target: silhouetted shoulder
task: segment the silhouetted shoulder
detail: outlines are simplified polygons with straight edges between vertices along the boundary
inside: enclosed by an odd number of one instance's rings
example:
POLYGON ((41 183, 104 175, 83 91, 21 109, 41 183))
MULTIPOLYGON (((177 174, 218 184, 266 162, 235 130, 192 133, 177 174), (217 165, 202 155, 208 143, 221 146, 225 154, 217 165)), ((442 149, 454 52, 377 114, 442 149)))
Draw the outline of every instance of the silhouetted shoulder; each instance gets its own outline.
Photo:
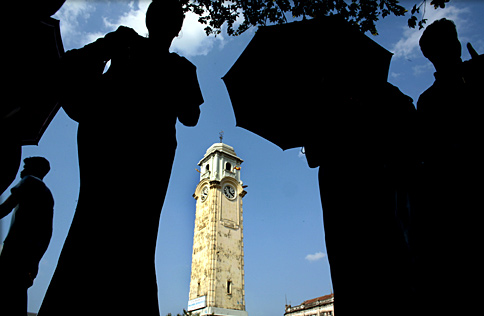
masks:
POLYGON ((11 192, 15 194, 21 193, 21 192, 31 188, 42 188, 46 187, 42 180, 33 176, 28 175, 30 176, 26 176, 20 180, 20 181, 16 186, 11 189, 11 192))
POLYGON ((11 189, 12 194, 20 195, 19 196, 21 203, 30 204, 36 204, 39 208, 40 206, 49 208, 53 207, 54 201, 51 192, 48 188, 43 181, 36 177, 30 175, 23 178, 16 186, 11 189))
POLYGON ((431 109, 433 105, 437 103, 436 98, 438 98, 440 94, 438 93, 436 83, 435 83, 431 86, 420 95, 418 100, 417 103, 417 111, 421 113, 429 110, 429 106, 431 109))
POLYGON ((196 66, 187 59, 185 57, 181 56, 176 53, 170 53, 170 57, 172 61, 176 63, 178 67, 183 67, 183 69, 189 70, 196 71, 196 66))
POLYGON ((405 104, 410 105, 414 110, 413 103, 413 99, 407 95, 406 95, 397 87, 387 82, 385 85, 385 89, 387 96, 394 98, 398 101, 405 104))

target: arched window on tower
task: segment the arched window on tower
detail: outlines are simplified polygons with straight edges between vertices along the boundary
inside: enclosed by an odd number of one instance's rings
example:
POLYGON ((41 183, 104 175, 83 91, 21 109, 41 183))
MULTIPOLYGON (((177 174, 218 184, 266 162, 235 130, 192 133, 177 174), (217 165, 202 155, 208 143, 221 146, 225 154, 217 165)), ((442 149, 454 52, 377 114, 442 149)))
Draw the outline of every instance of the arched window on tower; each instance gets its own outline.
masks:
POLYGON ((228 162, 226 162, 225 169, 227 171, 231 171, 231 164, 228 162))
POLYGON ((228 280, 227 281, 227 294, 232 294, 232 281, 228 280))

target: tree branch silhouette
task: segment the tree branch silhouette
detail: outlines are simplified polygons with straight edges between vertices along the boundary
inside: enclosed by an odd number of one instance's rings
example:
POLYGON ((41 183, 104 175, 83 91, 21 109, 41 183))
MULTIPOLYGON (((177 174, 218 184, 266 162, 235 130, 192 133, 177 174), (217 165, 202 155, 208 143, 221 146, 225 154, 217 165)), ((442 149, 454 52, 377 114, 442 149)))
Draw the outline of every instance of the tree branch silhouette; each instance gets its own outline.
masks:
MULTIPOLYGON (((193 12, 199 16, 199 22, 206 25, 205 29, 206 35, 217 35, 221 33, 223 28, 226 28, 227 34, 231 36, 237 36, 245 32, 251 27, 286 23, 288 17, 300 18, 304 19, 339 14, 352 24, 356 26, 363 32, 369 32, 374 35, 379 35, 375 25, 377 21, 390 15, 403 16, 409 11, 400 5, 398 0, 354 0, 350 1, 340 0, 219 0, 181 0, 184 7, 185 12, 193 12)), ((411 10, 411 15, 408 21, 408 26, 412 28, 416 27, 423 28, 426 21, 424 11, 420 19, 415 15, 420 13, 420 9, 425 7, 426 2, 430 0, 424 0, 419 4, 414 6, 411 10)), ((431 4, 436 8, 445 8, 445 4, 450 0, 431 0, 431 4)))

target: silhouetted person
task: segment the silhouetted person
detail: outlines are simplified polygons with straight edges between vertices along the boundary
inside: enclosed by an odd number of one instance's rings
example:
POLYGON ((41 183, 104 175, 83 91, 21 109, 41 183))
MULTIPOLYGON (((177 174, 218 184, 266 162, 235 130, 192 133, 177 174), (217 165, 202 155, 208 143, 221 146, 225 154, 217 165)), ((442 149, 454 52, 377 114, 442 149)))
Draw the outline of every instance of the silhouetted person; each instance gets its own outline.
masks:
POLYGON ((195 66, 186 59, 168 51, 171 42, 181 29, 184 16, 179 1, 152 1, 145 16, 150 37, 143 38, 130 28, 122 27, 82 49, 67 52, 64 60, 66 81, 62 105, 69 116, 79 122, 78 141, 80 172, 80 195, 75 215, 54 275, 39 313, 41 316, 70 314, 79 315, 108 315, 114 312, 123 315, 159 315, 154 257, 160 216, 169 180, 176 147, 176 120, 190 127, 197 124, 203 100, 198 83, 195 66), (105 74, 101 75, 107 60, 111 60, 111 66, 105 74))
POLYGON ((471 61, 461 62, 461 47, 454 22, 443 18, 428 26, 421 37, 420 46, 423 53, 435 66, 435 83, 420 96, 417 104, 423 171, 420 189, 420 203, 416 225, 418 250, 416 261, 418 270, 420 299, 425 303, 423 311, 427 313, 440 314, 448 313, 448 296, 458 294, 459 298, 460 314, 473 314, 477 309, 481 291, 476 291, 475 285, 483 283, 483 276, 479 249, 483 246, 480 221, 483 187, 481 179, 483 175, 482 168, 482 117, 481 112, 484 106, 483 95, 484 87, 483 74, 484 66, 483 59, 468 45, 472 57, 471 61))
POLYGON ((17 315, 25 316, 27 312, 27 290, 33 283, 38 271, 38 265, 49 244, 52 233, 53 210, 54 202, 51 192, 42 180, 50 169, 49 163, 45 158, 39 157, 24 158, 24 168, 21 173, 21 181, 11 189, 11 194, 0 206, 0 220, 14 210, 8 235, 5 240, 0 256, 0 315, 18 316, 17 315))
POLYGON ((321 103, 321 112, 312 116, 307 125, 314 131, 305 146, 309 167, 319 167, 319 179, 326 243, 334 290, 337 297, 336 308, 338 315, 354 315, 355 309, 366 308, 371 297, 377 297, 378 303, 371 304, 371 315, 407 315, 411 309, 410 254, 407 232, 409 215, 408 200, 409 181, 407 177, 414 164, 412 142, 415 119, 415 109, 410 98, 388 83, 366 86, 361 83, 344 84, 352 78, 341 78, 342 82, 332 78, 323 84, 325 91, 330 91, 321 103))

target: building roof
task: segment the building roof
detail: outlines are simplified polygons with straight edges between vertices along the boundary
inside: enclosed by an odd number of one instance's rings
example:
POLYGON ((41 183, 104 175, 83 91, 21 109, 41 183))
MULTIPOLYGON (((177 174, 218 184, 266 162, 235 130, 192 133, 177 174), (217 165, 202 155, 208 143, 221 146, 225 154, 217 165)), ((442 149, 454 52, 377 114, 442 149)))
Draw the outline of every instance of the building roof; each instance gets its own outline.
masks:
POLYGON ((323 301, 328 300, 332 298, 334 298, 334 293, 333 293, 326 295, 316 298, 304 301, 301 305, 306 305, 319 301, 323 301))
POLYGON ((286 305, 285 311, 285 315, 289 315, 300 311, 307 310, 315 308, 325 308, 326 306, 330 307, 333 306, 334 302, 334 295, 332 292, 331 294, 304 301, 304 302, 297 306, 286 305))

